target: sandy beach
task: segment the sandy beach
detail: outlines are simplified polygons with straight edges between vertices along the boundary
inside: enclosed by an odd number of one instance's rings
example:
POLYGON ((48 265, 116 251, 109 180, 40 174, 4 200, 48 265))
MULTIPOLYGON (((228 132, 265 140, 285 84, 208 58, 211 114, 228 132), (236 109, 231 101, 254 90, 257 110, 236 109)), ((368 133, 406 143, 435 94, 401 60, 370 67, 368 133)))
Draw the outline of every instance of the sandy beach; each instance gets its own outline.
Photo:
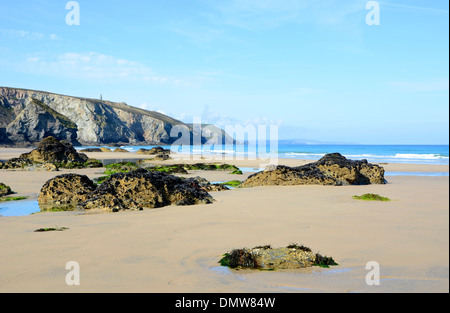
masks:
MULTIPOLYGON (((214 204, 183 207, 173 206, 136 212, 123 212, 111 214, 41 213, 18 217, 0 217, 1 254, 0 279, 0 292, 278 292, 449 292, 449 177, 401 176, 387 177, 388 184, 380 185, 336 187, 320 186, 258 187, 210 193, 216 200, 214 204), (233 249, 269 244, 274 247, 285 246, 291 243, 304 244, 316 252, 333 257, 340 265, 329 269, 313 268, 301 270, 267 271, 230 270, 219 266, 218 262, 223 254, 233 249), (366 263, 376 261, 380 265, 381 279, 379 286, 367 286, 366 281, 366 263), (66 264, 71 261, 79 262, 81 277, 80 286, 68 286, 65 280, 67 273, 66 264), (351 196, 366 193, 376 193, 391 198, 391 202, 369 202, 354 200, 351 196), (35 229, 54 226, 70 228, 64 232, 34 233, 35 229)), ((42 186, 48 179, 66 172, 84 174, 92 178, 102 176, 102 168, 53 172, 0 171, 0 181, 10 186, 17 194, 36 199, 42 186)), ((382 164, 386 171, 399 172, 448 172, 448 165, 397 164, 382 164)), ((194 172, 187 176, 202 176, 211 181, 243 180, 252 173, 248 172, 238 176, 220 172, 194 172)), ((100 159, 137 159, 144 157, 129 153, 89 153, 88 157, 100 159)), ((30 149, 0 149, 0 160, 16 157, 30 149)), ((240 167, 260 167, 260 162, 255 160, 225 161, 240 167)), ((290 159, 279 160, 279 164, 298 166, 311 161, 290 159)), ((208 162, 208 160, 181 160, 185 162, 208 162)), ((157 163, 180 163, 176 159, 157 163)))

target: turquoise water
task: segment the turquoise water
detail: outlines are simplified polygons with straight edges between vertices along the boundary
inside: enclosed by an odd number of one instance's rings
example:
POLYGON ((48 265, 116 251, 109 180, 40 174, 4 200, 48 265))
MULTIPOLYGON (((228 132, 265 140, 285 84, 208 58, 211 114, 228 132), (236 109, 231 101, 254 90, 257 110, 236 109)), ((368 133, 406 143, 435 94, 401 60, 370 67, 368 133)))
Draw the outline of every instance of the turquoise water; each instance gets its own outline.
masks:
MULTIPOLYGON (((252 157, 256 158, 263 157, 272 157, 313 160, 317 160, 326 154, 331 153, 338 152, 351 160, 366 159, 370 162, 381 163, 404 163, 427 164, 436 164, 449 165, 449 145, 308 145, 286 144, 271 145, 268 142, 265 147, 258 147, 247 145, 223 146, 187 146, 183 147, 171 146, 165 147, 175 152, 190 153, 196 155, 223 155, 226 157, 252 157)), ((156 146, 123 146, 122 148, 135 152, 142 148, 149 149, 156 146)), ((78 148, 83 149, 88 147, 78 148)))
POLYGON ((385 176, 417 176, 436 177, 440 177, 444 176, 447 177, 449 176, 449 172, 387 172, 386 171, 385 176))

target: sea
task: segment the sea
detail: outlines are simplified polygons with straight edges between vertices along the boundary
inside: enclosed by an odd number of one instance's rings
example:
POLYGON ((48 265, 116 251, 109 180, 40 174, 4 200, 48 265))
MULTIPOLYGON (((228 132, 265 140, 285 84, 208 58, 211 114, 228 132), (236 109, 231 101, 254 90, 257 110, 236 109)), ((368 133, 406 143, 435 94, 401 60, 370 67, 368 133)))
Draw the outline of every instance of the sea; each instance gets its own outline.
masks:
MULTIPOLYGON (((222 155, 229 158, 238 157, 274 158, 287 159, 317 160, 329 153, 339 153, 349 159, 357 160, 366 159, 370 162, 375 163, 401 163, 426 164, 449 165, 449 145, 363 145, 303 144, 274 144, 267 143, 264 147, 249 145, 229 145, 225 146, 221 145, 195 146, 167 146, 166 149, 176 152, 188 153, 192 155, 222 155)), ((131 152, 135 152, 142 148, 146 149, 150 149, 156 146, 121 146, 125 149, 131 152)), ((96 147, 77 147, 78 150, 96 147)))

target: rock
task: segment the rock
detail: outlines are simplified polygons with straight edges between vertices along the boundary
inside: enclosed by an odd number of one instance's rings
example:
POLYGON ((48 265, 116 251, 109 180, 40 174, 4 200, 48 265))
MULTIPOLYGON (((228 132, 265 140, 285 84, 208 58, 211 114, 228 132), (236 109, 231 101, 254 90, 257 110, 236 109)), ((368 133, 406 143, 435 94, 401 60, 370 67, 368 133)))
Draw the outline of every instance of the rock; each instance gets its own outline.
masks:
POLYGON ((108 153, 108 152, 112 152, 112 150, 108 148, 102 147, 100 148, 101 152, 108 153))
POLYGON ((28 159, 20 158, 13 158, 5 162, 0 162, 0 169, 24 169, 29 166, 33 166, 33 162, 28 159))
POLYGON ((228 190, 230 189, 226 186, 221 184, 212 184, 207 180, 204 178, 197 176, 199 177, 190 178, 187 180, 192 180, 197 182, 203 189, 209 192, 216 191, 223 191, 228 190))
POLYGON ((154 161, 162 161, 171 160, 172 158, 167 154, 158 154, 157 156, 156 154, 154 158, 151 159, 154 161))
POLYGON ((114 174, 106 180, 90 195, 88 199, 80 204, 80 208, 88 210, 98 208, 105 211, 114 212, 125 210, 141 210, 144 208, 157 208, 172 205, 184 205, 207 204, 212 203, 213 199, 207 192, 202 189, 198 183, 192 180, 184 180, 178 177, 158 172, 150 172, 144 169, 140 169, 127 173, 120 173, 114 174))
MULTIPOLYGON (((146 169, 150 171, 154 171, 163 172, 169 174, 188 174, 188 171, 185 169, 183 164, 176 164, 174 165, 154 165, 150 167, 146 167, 146 169)), ((149 161, 153 161, 151 160, 139 160, 138 163, 144 166, 149 163, 147 162, 149 161)))
POLYGON ((129 151, 125 149, 119 147, 114 150, 113 151, 113 152, 118 153, 129 153, 129 151))
POLYGON ((99 153, 104 152, 99 148, 88 148, 80 150, 80 152, 93 153, 99 153))
POLYGON ((105 166, 106 170, 103 174, 110 175, 117 173, 127 173, 140 168, 140 167, 137 163, 131 162, 122 162, 118 163, 115 163, 109 164, 105 166))
POLYGON ((59 171, 59 169, 55 164, 46 162, 47 163, 39 164, 35 164, 28 166, 25 167, 24 170, 31 171, 41 171, 48 172, 59 171))
POLYGON ((136 152, 137 154, 144 155, 168 155, 170 154, 170 150, 169 149, 165 149, 161 147, 155 147, 153 148, 149 150, 149 149, 142 148, 136 152))
POLYGON ((42 163, 42 168, 46 171, 52 172, 53 171, 59 171, 58 167, 55 164, 47 162, 43 164, 42 163))
POLYGON ((252 252, 254 254, 258 267, 262 269, 292 269, 305 268, 313 266, 315 259, 315 255, 310 251, 301 250, 297 249, 281 248, 273 249, 263 249, 253 249, 252 252))
POLYGON ((19 158, 27 159, 35 163, 43 163, 47 162, 56 163, 83 163, 88 161, 88 157, 82 153, 78 153, 74 147, 69 143, 64 141, 60 141, 53 137, 47 137, 38 144, 36 149, 35 149, 29 153, 23 154, 19 158))
POLYGON ((11 194, 14 192, 12 192, 10 187, 5 185, 6 184, 0 183, 0 197, 6 196, 11 194))
POLYGON ((319 254, 315 254, 307 247, 295 245, 291 245, 287 247, 277 248, 273 248, 269 246, 262 246, 249 249, 236 249, 224 255, 220 262, 222 266, 227 266, 231 268, 242 268, 266 270, 294 269, 307 268, 313 266, 319 266, 326 267, 338 265, 332 258, 324 257, 319 254))
MULTIPOLYGON (((188 171, 229 171, 233 173, 240 170, 236 166, 227 164, 223 164, 211 163, 213 164, 205 163, 199 163, 195 164, 182 164, 160 165, 153 166, 146 169, 153 171, 160 171, 170 173, 188 174, 188 171)), ((150 163, 156 159, 152 159, 140 160, 137 162, 142 165, 150 163)))
POLYGON ((28 142, 33 143, 38 142, 49 136, 54 136, 60 140, 65 140, 69 142, 77 143, 77 135, 78 127, 71 120, 55 111, 40 101, 35 99, 31 99, 26 106, 6 128, 6 131, 9 135, 9 140, 15 142, 28 142))
POLYGON ((316 162, 293 168, 285 166, 276 166, 252 175, 242 183, 242 187, 248 187, 274 185, 333 185, 337 186, 350 185, 385 184, 384 169, 377 165, 369 164, 367 160, 355 161, 347 159, 339 153, 334 153, 325 156, 316 162))
POLYGON ((56 208, 60 210, 73 210, 81 202, 87 200, 89 195, 95 190, 96 186, 87 176, 75 174, 64 174, 51 179, 45 183, 40 192, 38 200, 41 211, 51 210, 56 208))

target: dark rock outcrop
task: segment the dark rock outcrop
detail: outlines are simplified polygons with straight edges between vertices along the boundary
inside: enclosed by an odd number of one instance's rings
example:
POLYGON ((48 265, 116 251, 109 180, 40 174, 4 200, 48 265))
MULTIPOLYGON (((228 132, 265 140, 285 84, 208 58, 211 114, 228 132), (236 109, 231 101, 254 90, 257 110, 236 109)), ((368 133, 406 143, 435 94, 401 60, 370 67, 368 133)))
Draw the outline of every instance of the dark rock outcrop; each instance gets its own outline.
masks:
POLYGON ((47 181, 41 189, 38 200, 41 210, 45 211, 54 209, 63 210, 74 210, 80 202, 87 200, 89 195, 95 190, 96 186, 87 176, 74 174, 64 174, 47 181))
POLYGON ((230 189, 226 186, 222 184, 213 184, 206 179, 198 176, 199 177, 189 178, 189 180, 193 180, 197 182, 203 189, 209 192, 214 191, 223 191, 228 190, 230 189))
POLYGON ((22 158, 13 158, 5 162, 0 162, 0 169, 20 169, 20 168, 24 169, 25 168, 33 165, 33 163, 31 160, 22 158))
POLYGON ((6 196, 12 194, 11 188, 2 183, 0 183, 0 197, 6 196))
POLYGON ((35 163, 42 163, 46 162, 57 163, 82 163, 87 162, 89 158, 83 153, 78 153, 74 147, 69 143, 64 141, 60 141, 53 137, 47 137, 38 144, 37 148, 28 153, 20 155, 20 158, 29 160, 35 163))
POLYGON ((0 162, 0 169, 23 169, 30 170, 53 171, 58 171, 58 167, 71 169, 76 168, 96 168, 104 166, 101 162, 95 159, 89 159, 84 153, 78 153, 76 149, 68 142, 64 141, 60 141, 53 137, 47 137, 38 144, 37 148, 28 153, 23 154, 18 158, 14 158, 4 162, 0 162))
POLYGON ((153 147, 155 148, 148 149, 142 148, 136 152, 137 154, 144 155, 169 155, 171 151, 169 149, 165 149, 161 147, 153 147))
POLYGON ((75 208, 86 210, 98 209, 109 212, 115 212, 127 210, 141 210, 145 208, 157 208, 172 205, 180 206, 212 203, 214 200, 205 189, 201 187, 197 181, 189 179, 185 180, 175 176, 157 172, 153 173, 143 169, 139 169, 130 172, 113 174, 97 187, 87 176, 71 174, 61 175, 50 180, 42 187, 39 197, 39 203, 42 210, 54 209, 71 210, 75 208))
POLYGON ((98 209, 115 212, 125 210, 141 210, 144 208, 157 208, 172 205, 184 206, 185 205, 208 204, 213 202, 213 198, 194 180, 184 180, 178 177, 158 172, 150 172, 144 169, 140 169, 127 173, 122 173, 114 174, 105 181, 90 195, 88 200, 80 204, 81 209, 98 209))
POLYGON ((333 185, 337 186, 352 185, 385 184, 384 169, 380 166, 368 163, 367 160, 355 161, 347 159, 339 153, 333 153, 325 156, 318 161, 298 167, 276 166, 250 176, 247 180, 242 183, 241 187, 248 187, 274 185, 333 185))
POLYGON ((102 153, 103 151, 99 148, 88 148, 80 150, 80 152, 85 153, 102 153))
POLYGON ((113 152, 118 153, 127 153, 131 152, 127 150, 119 147, 117 147, 117 148, 113 150, 113 152))
POLYGON ((237 249, 225 254, 219 262, 222 266, 226 266, 232 268, 241 268, 267 270, 293 269, 308 268, 306 267, 317 266, 326 267, 339 265, 330 257, 325 257, 317 253, 313 253, 310 248, 293 244, 287 247, 277 248, 273 248, 270 246, 261 246, 250 249, 246 248, 242 249, 237 249))

